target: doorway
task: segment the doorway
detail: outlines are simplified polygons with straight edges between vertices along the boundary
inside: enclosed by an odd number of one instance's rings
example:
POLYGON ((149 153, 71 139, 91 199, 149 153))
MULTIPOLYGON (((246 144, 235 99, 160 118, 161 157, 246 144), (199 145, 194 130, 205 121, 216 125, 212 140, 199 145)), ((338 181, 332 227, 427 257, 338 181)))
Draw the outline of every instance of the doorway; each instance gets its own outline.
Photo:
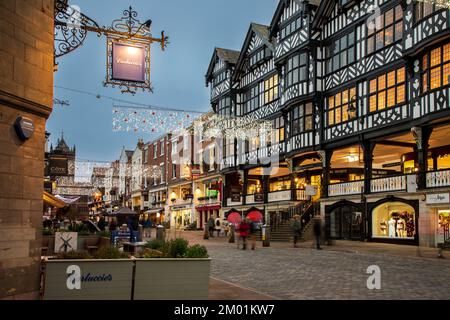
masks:
POLYGON ((340 205, 335 207, 331 210, 326 215, 327 232, 329 237, 333 239, 352 240, 361 240, 363 237, 363 214, 361 209, 356 206, 352 205, 344 204, 346 205, 340 205))

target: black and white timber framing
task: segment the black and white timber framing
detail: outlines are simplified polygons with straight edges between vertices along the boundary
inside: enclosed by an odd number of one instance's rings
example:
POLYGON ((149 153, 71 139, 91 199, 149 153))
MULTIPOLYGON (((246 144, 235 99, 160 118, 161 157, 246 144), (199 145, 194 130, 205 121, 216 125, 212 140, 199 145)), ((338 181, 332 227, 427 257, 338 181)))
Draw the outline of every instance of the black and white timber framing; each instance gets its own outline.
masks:
POLYGON ((272 120, 280 117, 284 118, 285 139, 275 145, 261 146, 256 150, 249 150, 245 143, 237 143, 236 152, 230 160, 225 153, 224 168, 251 165, 274 152, 281 155, 280 162, 302 153, 336 148, 360 141, 367 136, 377 139, 403 131, 414 126, 425 126, 431 122, 450 116, 450 84, 424 92, 422 88, 423 56, 432 49, 450 42, 450 13, 448 9, 436 8, 425 17, 419 17, 415 10, 418 0, 363 0, 341 1, 322 1, 280 0, 270 26, 252 23, 240 52, 215 48, 206 79, 211 88, 211 102, 216 113, 219 100, 225 97, 230 99, 229 115, 246 116, 256 119, 272 120), (400 102, 380 110, 370 111, 370 81, 399 68, 405 68, 406 89, 400 102), (354 115, 329 123, 329 98, 353 87, 357 95, 351 98, 354 115), (385 18, 386 26, 392 17, 385 17, 387 11, 395 13, 393 29, 397 34, 381 45, 369 50, 369 32, 381 15, 385 18), (296 106, 313 103, 313 125, 307 130, 294 133, 292 126, 292 111, 296 106), (264 103, 264 81, 278 74, 278 97, 269 103, 264 103), (260 98, 250 111, 244 107, 248 97, 253 97, 251 90, 257 90, 260 98), (298 64, 297 56, 306 58, 306 70, 300 68, 294 78, 288 78, 298 64), (331 60, 336 52, 340 59, 339 68, 331 60), (265 52, 257 58, 251 58, 261 52, 265 52), (224 72, 221 80, 215 80, 224 72))

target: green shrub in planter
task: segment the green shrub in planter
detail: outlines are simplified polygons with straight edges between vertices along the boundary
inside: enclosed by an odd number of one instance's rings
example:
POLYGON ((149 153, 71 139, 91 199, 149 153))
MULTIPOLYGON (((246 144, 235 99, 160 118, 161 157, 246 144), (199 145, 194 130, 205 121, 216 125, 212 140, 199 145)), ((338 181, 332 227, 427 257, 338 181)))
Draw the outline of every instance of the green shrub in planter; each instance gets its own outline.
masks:
POLYGON ((159 250, 160 251, 163 249, 164 245, 164 241, 158 240, 159 239, 155 239, 148 241, 146 245, 144 247, 155 250, 159 250))
POLYGON ((74 251, 64 252, 58 253, 57 258, 58 259, 78 260, 85 259, 92 259, 93 257, 86 251, 78 250, 80 251, 74 251))
POLYGON ((184 239, 180 238, 176 238, 178 239, 175 239, 165 243, 163 249, 164 256, 168 258, 180 258, 184 257, 187 251, 188 247, 188 241, 184 239))
POLYGON ((188 248, 185 255, 185 258, 208 258, 209 256, 206 247, 201 245, 195 244, 197 245, 189 246, 188 248))
POLYGON ((54 234, 53 230, 52 230, 48 228, 44 228, 42 232, 42 235, 45 236, 50 236, 54 235, 54 234))
POLYGON ((130 257, 127 253, 121 252, 118 248, 114 247, 103 247, 98 250, 94 256, 94 258, 99 259, 125 259, 130 257))
POLYGON ((146 248, 145 248, 141 256, 143 258, 162 258, 163 256, 163 252, 157 250, 146 248))

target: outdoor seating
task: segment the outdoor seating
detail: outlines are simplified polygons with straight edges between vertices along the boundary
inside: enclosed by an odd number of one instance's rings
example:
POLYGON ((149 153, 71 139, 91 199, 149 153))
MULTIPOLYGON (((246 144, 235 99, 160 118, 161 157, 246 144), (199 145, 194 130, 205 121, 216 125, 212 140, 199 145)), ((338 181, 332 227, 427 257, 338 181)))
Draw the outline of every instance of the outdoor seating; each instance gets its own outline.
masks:
POLYGON ((98 250, 100 245, 100 237, 96 238, 89 238, 85 240, 85 249, 89 252, 87 253, 91 254, 98 250))

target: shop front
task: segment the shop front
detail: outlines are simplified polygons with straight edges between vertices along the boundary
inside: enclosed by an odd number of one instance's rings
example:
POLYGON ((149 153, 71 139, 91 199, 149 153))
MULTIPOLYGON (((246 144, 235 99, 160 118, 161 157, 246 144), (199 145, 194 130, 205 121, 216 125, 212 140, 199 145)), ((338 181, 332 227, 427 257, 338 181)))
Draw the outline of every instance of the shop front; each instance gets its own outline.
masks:
POLYGON ((411 244, 418 244, 419 239, 418 228, 418 216, 419 204, 418 200, 408 200, 396 198, 386 198, 374 203, 369 204, 369 209, 370 213, 369 220, 369 226, 370 236, 372 241, 411 244))
POLYGON ((450 225, 450 195, 449 191, 444 193, 439 193, 427 194, 426 199, 427 207, 429 208, 430 216, 432 217, 435 234, 435 246, 445 243, 450 241, 449 227, 450 225))
POLYGON ((362 240, 366 238, 365 217, 366 217, 365 212, 364 204, 351 202, 344 200, 329 206, 326 206, 325 213, 325 228, 327 237, 331 239, 348 240, 362 240))
POLYGON ((182 206, 178 207, 172 207, 171 210, 171 226, 175 228, 176 229, 183 229, 188 228, 191 223, 193 222, 192 215, 192 211, 191 207, 187 206, 182 206))

